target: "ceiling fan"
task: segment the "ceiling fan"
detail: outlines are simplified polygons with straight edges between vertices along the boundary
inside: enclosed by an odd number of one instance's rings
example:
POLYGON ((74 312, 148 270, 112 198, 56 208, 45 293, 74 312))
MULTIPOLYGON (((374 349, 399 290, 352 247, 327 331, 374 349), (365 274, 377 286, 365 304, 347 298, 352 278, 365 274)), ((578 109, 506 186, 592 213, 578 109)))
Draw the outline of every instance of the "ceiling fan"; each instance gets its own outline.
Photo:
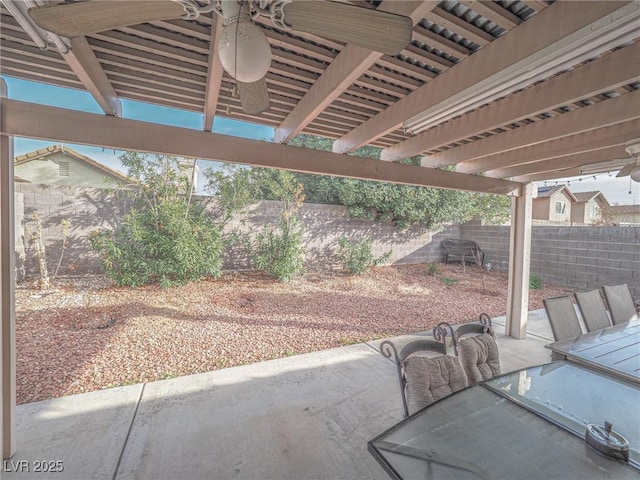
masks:
POLYGON ((412 39, 412 20, 408 17, 343 3, 326 0, 138 0, 134 1, 88 0, 31 8, 29 14, 35 23, 43 29, 69 38, 147 22, 175 19, 193 20, 203 13, 214 12, 224 17, 224 27, 216 46, 221 63, 225 71, 236 80, 243 111, 250 114, 257 114, 269 109, 269 99, 265 77, 271 62, 271 50, 266 35, 252 20, 260 16, 266 16, 278 29, 304 32, 347 43, 352 43, 368 49, 391 55, 398 54, 412 39))
POLYGON ((623 177, 630 176, 633 181, 640 182, 640 138, 637 138, 630 141, 625 145, 625 149, 628 154, 632 157, 632 161, 624 166, 617 175, 616 177, 623 177))

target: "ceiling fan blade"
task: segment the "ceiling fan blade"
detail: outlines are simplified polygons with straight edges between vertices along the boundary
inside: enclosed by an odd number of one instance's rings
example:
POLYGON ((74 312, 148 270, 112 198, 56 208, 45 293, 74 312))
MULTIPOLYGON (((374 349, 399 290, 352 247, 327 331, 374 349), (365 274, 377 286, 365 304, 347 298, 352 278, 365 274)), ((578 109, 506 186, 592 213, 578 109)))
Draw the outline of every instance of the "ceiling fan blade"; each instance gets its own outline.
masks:
POLYGON ((284 7, 284 19, 293 29, 348 43, 353 43, 368 49, 391 55, 397 54, 411 42, 413 24, 411 18, 403 16, 347 4, 328 1, 293 1, 284 7))
POLYGON ((101 31, 153 21, 180 18, 184 13, 183 7, 178 3, 166 0, 112 1, 114 0, 96 0, 80 2, 59 4, 52 6, 29 8, 29 15, 39 27, 62 36, 71 38, 101 31))
POLYGON ((270 106, 270 102, 265 77, 256 82, 250 83, 237 82, 238 90, 243 111, 248 114, 258 114, 268 110, 270 106))
POLYGON ((616 176, 616 178, 619 177, 625 177, 629 175, 630 175, 631 171, 636 167, 637 162, 632 162, 623 167, 620 171, 616 176))

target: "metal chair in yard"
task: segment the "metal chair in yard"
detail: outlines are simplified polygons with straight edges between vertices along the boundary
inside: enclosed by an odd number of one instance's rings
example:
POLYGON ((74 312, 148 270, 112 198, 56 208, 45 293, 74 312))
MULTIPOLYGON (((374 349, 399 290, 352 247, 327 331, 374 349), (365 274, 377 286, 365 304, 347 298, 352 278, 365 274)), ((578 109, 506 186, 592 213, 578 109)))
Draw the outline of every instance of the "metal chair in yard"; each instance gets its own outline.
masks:
POLYGON ((558 341, 578 336, 582 334, 580 323, 572 302, 571 297, 567 296, 560 296, 543 299, 543 303, 551 326, 555 341, 558 341))
POLYGON ((634 303, 627 285, 623 284, 624 285, 608 286, 604 286, 602 287, 607 303, 608 304, 612 322, 615 325, 627 322, 637 318, 637 315, 634 303))
POLYGON ((478 322, 469 323, 457 326, 453 334, 452 342, 466 375, 469 385, 474 385, 480 381, 489 379, 501 373, 499 352, 489 314, 481 313, 478 322))
POLYGON ((383 341, 380 346, 381 353, 387 358, 393 358, 396 364, 398 374, 405 417, 410 415, 438 400, 467 387, 467 380, 463 369, 456 356, 447 355, 446 338, 448 334, 443 327, 436 327, 433 339, 422 339, 413 341, 407 344, 399 351, 391 341, 383 341), (434 353, 439 355, 433 356, 425 356, 434 353))
POLYGON ((611 322, 608 315, 603 301, 599 291, 596 290, 585 292, 576 292, 575 297, 582 317, 586 326, 588 332, 602 329, 611 326, 611 322))

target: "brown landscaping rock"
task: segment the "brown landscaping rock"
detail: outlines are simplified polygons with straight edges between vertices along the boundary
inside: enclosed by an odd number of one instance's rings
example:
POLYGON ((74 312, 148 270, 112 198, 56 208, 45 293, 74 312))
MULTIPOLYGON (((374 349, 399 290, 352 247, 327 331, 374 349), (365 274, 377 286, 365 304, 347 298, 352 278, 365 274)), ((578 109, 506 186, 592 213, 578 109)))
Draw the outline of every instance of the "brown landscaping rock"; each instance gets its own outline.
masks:
MULTIPOLYGON (((121 385, 152 381, 335 347, 390 336, 428 330, 443 319, 454 324, 475 319, 482 311, 494 316, 505 315, 507 278, 506 272, 485 272, 467 265, 466 272, 457 264, 441 265, 438 275, 429 276, 425 264, 375 268, 361 277, 311 274, 305 279, 284 283, 274 281, 259 273, 230 274, 218 280, 208 280, 166 290, 153 286, 134 289, 112 287, 101 277, 56 282, 56 291, 46 295, 24 285, 16 291, 17 333, 17 384, 18 404, 121 385), (454 279, 458 282, 447 286, 442 278, 454 279)), ((567 293, 569 289, 547 285, 541 290, 531 290, 529 309, 542 308, 542 298, 567 293)))

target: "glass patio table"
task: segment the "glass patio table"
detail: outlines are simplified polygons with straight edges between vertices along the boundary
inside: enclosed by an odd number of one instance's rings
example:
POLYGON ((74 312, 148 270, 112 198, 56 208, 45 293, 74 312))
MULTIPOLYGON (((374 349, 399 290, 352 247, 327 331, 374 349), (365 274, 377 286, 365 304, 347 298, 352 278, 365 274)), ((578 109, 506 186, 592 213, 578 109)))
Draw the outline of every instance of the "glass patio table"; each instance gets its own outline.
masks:
POLYGON ((392 478, 401 479, 555 479, 559 478, 574 479, 608 478, 621 479, 640 479, 640 386, 563 360, 506 374, 465 389, 441 400, 412 415, 368 443, 369 451, 392 478), (587 424, 603 425, 605 421, 611 422, 614 430, 629 440, 630 458, 626 461, 605 456, 585 443, 587 424))

